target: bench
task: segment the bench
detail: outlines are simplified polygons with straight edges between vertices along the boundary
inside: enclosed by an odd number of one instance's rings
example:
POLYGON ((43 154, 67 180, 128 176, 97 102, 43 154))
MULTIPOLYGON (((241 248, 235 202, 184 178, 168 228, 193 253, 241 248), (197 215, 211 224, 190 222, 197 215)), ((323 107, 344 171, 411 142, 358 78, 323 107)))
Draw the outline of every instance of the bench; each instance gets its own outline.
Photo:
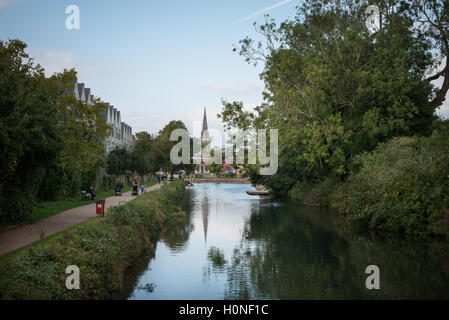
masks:
POLYGON ((91 200, 92 197, 90 193, 85 191, 81 191, 81 200, 91 200))

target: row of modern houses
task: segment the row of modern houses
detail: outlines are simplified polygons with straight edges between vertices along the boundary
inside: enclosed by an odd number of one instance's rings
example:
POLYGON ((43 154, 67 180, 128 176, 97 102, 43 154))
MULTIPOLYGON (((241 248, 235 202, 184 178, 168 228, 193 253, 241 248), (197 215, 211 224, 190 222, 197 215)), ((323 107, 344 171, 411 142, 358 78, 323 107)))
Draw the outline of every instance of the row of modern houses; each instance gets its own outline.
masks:
MULTIPOLYGON (((135 141, 135 137, 132 133, 132 127, 124 122, 122 122, 121 113, 118 109, 106 102, 107 107, 103 111, 103 120, 112 127, 112 131, 110 135, 104 143, 107 153, 119 148, 124 148, 130 151, 134 151, 135 141)), ((74 94, 76 98, 87 104, 92 105, 94 97, 92 94, 91 89, 85 87, 84 83, 75 83, 74 94)))

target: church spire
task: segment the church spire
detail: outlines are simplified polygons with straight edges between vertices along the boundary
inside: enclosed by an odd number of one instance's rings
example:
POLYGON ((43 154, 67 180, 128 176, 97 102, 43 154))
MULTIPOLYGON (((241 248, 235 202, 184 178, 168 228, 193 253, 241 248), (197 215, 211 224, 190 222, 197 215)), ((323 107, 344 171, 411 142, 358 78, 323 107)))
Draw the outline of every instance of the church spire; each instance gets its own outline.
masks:
POLYGON ((203 132, 208 131, 207 119, 206 114, 206 108, 204 107, 203 123, 202 126, 202 133, 205 133, 203 132))

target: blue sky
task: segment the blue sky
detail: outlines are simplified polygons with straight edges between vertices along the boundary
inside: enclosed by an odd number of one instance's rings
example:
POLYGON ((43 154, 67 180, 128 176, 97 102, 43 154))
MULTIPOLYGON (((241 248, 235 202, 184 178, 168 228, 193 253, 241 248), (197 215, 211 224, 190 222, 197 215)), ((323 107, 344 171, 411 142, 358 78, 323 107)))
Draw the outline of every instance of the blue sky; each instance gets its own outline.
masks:
POLYGON ((226 1, 202 0, 185 1, 139 0, 116 1, 108 0, 0 0, 0 39, 4 41, 15 37, 27 43, 29 54, 46 69, 48 75, 74 66, 78 71, 78 79, 92 89, 93 94, 121 109, 122 119, 133 127, 133 132, 144 130, 155 133, 172 119, 183 120, 191 130, 193 121, 202 119, 203 106, 207 108, 209 126, 218 129, 222 127, 216 115, 221 109, 221 97, 230 100, 242 100, 249 108, 260 104, 263 85, 259 78, 260 69, 246 63, 237 53, 232 51, 233 45, 246 36, 258 38, 251 23, 264 21, 264 12, 279 20, 294 17, 299 0, 286 1, 278 0, 230 0, 226 1), (80 30, 68 30, 65 26, 67 15, 65 11, 68 5, 77 5, 80 10, 80 30))
MULTIPOLYGON (((16 38, 27 42, 29 54, 46 69, 48 75, 72 67, 77 68, 79 81, 91 88, 94 95, 118 108, 121 112, 123 121, 131 125, 134 133, 143 130, 156 133, 170 120, 183 120, 192 133, 193 121, 201 121, 204 105, 207 109, 209 126, 218 130, 223 126, 215 116, 221 109, 221 99, 243 101, 249 109, 261 103, 263 84, 258 77, 262 67, 255 68, 245 63, 243 58, 232 51, 233 45, 246 36, 259 39, 252 22, 264 22, 264 13, 268 13, 278 21, 293 18, 296 12, 295 8, 302 0, 230 0, 226 1, 208 0, 150 0, 130 0, 124 1, 102 0, 0 0, 0 40, 16 38), (80 10, 80 30, 68 30, 65 26, 67 15, 65 11, 68 5, 77 5, 80 10)), ((449 106, 446 101, 442 114, 449 115, 449 106)))

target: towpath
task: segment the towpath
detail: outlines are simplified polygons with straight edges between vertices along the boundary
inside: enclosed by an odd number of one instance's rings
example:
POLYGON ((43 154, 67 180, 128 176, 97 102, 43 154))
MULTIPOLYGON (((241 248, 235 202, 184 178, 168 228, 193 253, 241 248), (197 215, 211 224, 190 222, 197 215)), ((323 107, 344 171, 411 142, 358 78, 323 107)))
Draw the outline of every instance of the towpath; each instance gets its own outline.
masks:
MULTIPOLYGON (((91 204, 79 207, 73 208, 35 222, 35 223, 0 232, 0 255, 7 253, 52 235, 84 222, 96 216, 96 205, 94 201, 91 204)), ((120 205, 129 201, 130 201, 136 197, 131 196, 131 191, 124 193, 120 196, 114 196, 106 198, 105 209, 107 210, 112 206, 120 205)), ((158 189, 163 185, 160 183, 147 188, 145 192, 149 192, 158 189)))

